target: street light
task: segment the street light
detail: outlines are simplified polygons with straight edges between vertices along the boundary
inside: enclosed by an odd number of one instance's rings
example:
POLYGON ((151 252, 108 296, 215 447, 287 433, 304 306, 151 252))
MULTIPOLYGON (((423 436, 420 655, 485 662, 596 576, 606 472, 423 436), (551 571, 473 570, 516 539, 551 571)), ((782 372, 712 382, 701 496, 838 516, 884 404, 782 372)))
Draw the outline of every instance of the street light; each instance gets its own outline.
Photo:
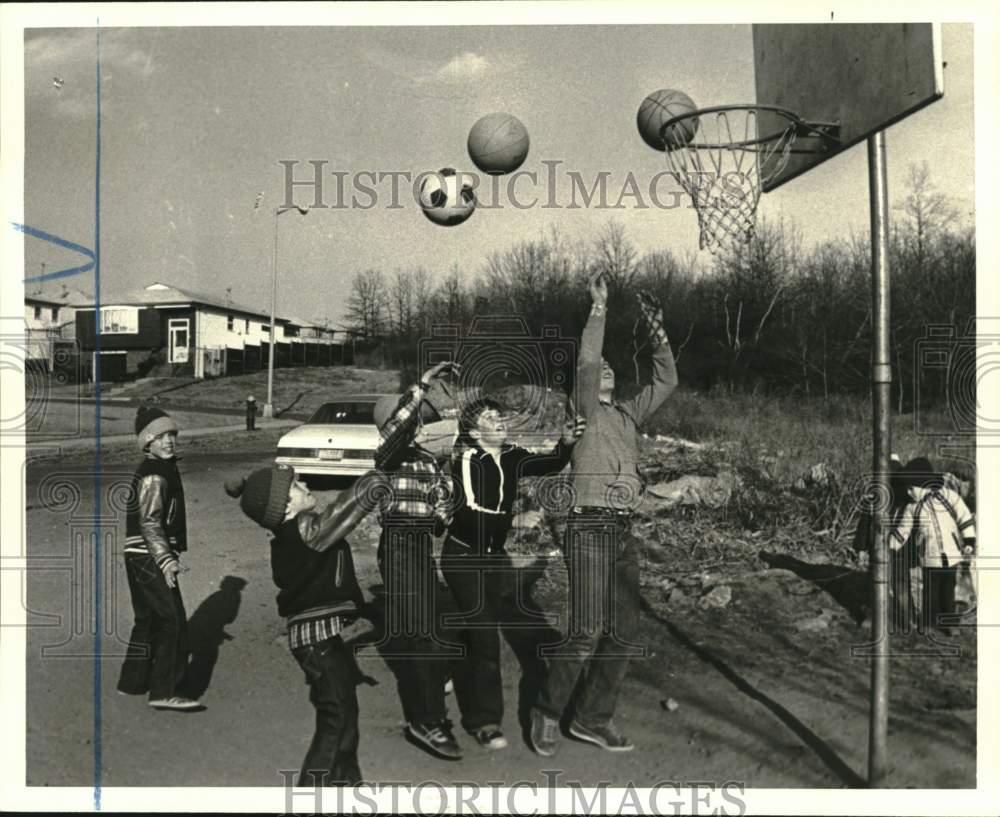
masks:
POLYGON ((267 395, 265 405, 263 409, 263 417, 269 419, 273 417, 273 374, 274 364, 277 279, 278 217, 285 212, 296 211, 303 216, 308 213, 308 208, 297 206, 276 208, 274 212, 274 238, 272 264, 272 281, 270 327, 268 366, 267 395))

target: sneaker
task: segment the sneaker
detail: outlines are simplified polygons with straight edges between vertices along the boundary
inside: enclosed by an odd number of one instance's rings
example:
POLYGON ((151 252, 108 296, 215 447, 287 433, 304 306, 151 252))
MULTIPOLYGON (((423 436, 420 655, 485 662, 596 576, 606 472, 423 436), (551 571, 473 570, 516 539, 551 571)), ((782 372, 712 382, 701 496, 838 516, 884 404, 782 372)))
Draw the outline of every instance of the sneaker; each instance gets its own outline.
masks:
POLYGON ((531 709, 531 716, 530 739, 533 748, 541 756, 552 756, 557 748, 558 730, 558 721, 546 715, 537 709, 531 709))
POLYGON ((150 707, 163 710, 176 710, 187 711, 200 710, 205 708, 203 704, 198 700, 194 700, 179 696, 174 696, 169 698, 151 700, 148 702, 150 707))
POLYGON ((470 730, 470 734, 480 746, 487 749, 496 750, 502 749, 508 747, 508 742, 506 738, 498 727, 492 725, 488 725, 474 730, 470 730))
POLYGON ((586 727, 575 720, 569 726, 569 733, 577 738, 594 744, 608 751, 619 752, 631 751, 635 747, 625 736, 620 733, 612 722, 600 727, 586 727))
POLYGON ((430 724, 408 724, 406 730, 406 736, 423 748, 444 759, 455 760, 461 759, 462 753, 447 721, 430 724))

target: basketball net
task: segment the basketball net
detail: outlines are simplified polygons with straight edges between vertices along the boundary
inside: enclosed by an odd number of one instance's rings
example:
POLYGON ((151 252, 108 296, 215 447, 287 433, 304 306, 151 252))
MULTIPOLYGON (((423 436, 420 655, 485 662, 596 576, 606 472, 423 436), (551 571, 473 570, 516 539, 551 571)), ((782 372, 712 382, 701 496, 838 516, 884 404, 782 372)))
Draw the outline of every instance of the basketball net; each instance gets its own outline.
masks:
POLYGON ((690 197, 699 219, 700 247, 716 254, 734 250, 751 241, 754 235, 757 209, 763 185, 782 172, 787 164, 796 138, 798 121, 793 118, 782 121, 776 129, 762 137, 758 132, 758 108, 754 106, 723 106, 688 113, 665 122, 661 128, 667 162, 672 174, 690 197), (687 143, 671 135, 683 133, 685 128, 696 137, 687 143))

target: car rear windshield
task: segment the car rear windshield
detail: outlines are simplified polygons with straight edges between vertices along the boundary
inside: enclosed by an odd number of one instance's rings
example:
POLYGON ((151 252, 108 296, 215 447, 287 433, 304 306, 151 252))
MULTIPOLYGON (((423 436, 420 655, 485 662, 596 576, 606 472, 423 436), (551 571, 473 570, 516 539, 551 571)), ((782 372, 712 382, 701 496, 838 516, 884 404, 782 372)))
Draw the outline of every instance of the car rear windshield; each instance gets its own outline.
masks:
POLYGON ((307 422, 316 424, 374 424, 374 403, 368 402, 335 402, 322 405, 307 422))

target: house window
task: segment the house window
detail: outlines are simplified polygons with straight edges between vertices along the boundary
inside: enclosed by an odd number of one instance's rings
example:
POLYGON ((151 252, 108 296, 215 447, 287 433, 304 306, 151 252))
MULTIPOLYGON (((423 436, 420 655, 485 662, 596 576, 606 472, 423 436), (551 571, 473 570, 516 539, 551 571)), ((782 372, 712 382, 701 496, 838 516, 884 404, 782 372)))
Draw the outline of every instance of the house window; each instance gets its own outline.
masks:
POLYGON ((34 317, 37 321, 37 319, 41 319, 41 307, 39 306, 35 306, 34 309, 34 317))
POLYGON ((233 314, 227 317, 227 330, 231 332, 234 331, 235 322, 233 314))
POLYGON ((250 330, 250 323, 249 319, 245 319, 245 327, 244 332, 245 334, 249 334, 250 330))
POLYGON ((109 307, 101 309, 101 334, 138 334, 138 307, 109 307))
POLYGON ((51 320, 53 321, 57 321, 58 319, 58 307, 53 307, 51 310, 51 320))

